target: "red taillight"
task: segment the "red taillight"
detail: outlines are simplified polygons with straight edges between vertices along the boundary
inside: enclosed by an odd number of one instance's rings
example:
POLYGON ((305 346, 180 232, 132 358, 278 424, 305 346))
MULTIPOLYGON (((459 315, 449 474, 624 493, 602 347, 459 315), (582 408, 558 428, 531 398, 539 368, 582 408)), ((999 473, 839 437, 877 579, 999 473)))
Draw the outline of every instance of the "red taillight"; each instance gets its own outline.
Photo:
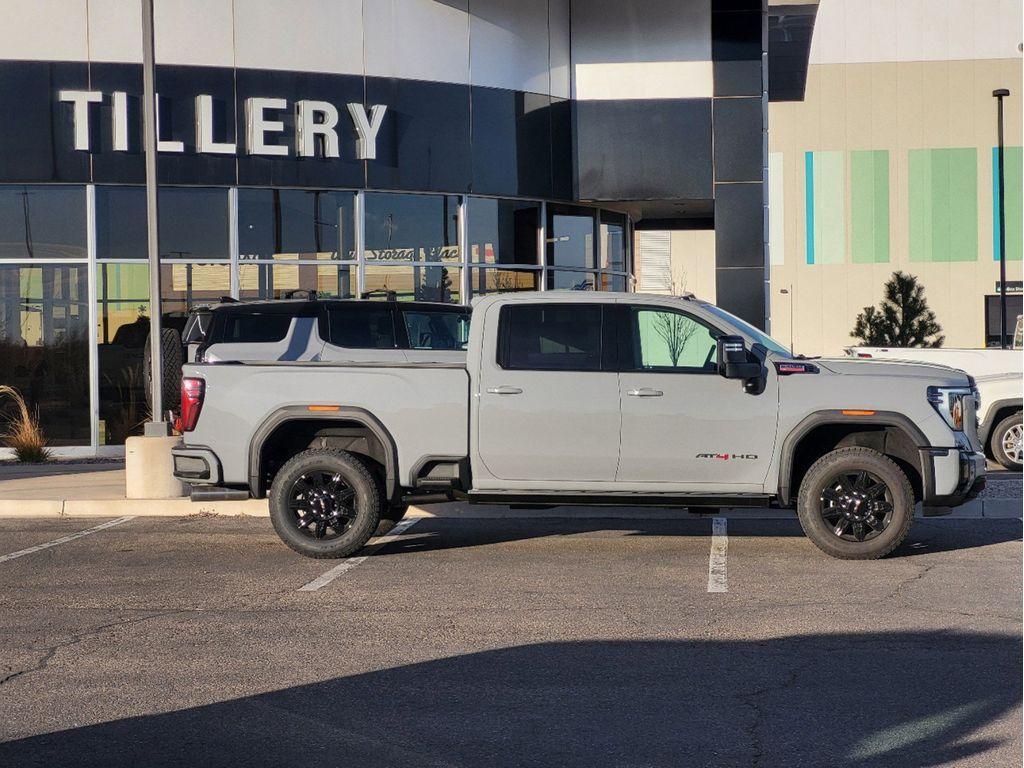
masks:
POLYGON ((194 430, 199 417, 202 406, 205 390, 205 383, 203 379, 197 378, 183 378, 181 386, 181 404, 180 431, 185 432, 194 430))

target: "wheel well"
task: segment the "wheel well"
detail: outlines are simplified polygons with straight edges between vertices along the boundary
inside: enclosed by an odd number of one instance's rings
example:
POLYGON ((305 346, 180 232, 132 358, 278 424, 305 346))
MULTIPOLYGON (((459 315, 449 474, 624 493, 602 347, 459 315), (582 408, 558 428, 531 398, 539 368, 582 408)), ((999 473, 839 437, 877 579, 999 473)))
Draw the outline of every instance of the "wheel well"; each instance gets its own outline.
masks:
POLYGON ((992 450, 992 441, 995 434, 995 428, 1002 420, 1014 414, 1022 412, 1022 407, 1020 403, 1014 403, 1010 402, 1000 406, 991 418, 988 424, 988 431, 985 438, 983 449, 986 455, 990 458, 994 458, 992 450))
POLYGON ((801 437, 793 449, 789 470, 788 485, 785 477, 780 478, 782 487, 780 495, 787 501, 794 498, 806 473, 815 461, 835 449, 855 446, 873 449, 893 460, 906 473, 914 492, 915 502, 923 497, 923 485, 918 448, 908 433, 898 426, 883 424, 824 423, 814 427, 801 437))
POLYGON ((381 481, 382 487, 387 488, 388 448, 372 428, 358 421, 341 419, 292 419, 277 425, 264 439, 259 449, 257 468, 253 468, 259 486, 255 490, 260 496, 269 488, 276 474, 284 463, 301 451, 311 448, 328 448, 350 452, 362 458, 371 472, 381 481))

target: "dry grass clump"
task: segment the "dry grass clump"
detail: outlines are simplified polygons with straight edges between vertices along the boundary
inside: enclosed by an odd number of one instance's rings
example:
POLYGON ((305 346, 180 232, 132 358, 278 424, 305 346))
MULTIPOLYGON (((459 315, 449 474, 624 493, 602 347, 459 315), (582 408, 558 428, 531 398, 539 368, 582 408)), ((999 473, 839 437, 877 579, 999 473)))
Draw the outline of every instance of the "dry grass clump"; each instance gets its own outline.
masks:
POLYGON ((17 414, 6 423, 4 431, 0 436, 5 444, 14 450, 17 460, 23 462, 45 462, 51 458, 51 452, 46 446, 46 440, 39 423, 38 416, 30 413, 23 397, 15 388, 0 384, 0 397, 7 396, 14 402, 17 408, 17 414))

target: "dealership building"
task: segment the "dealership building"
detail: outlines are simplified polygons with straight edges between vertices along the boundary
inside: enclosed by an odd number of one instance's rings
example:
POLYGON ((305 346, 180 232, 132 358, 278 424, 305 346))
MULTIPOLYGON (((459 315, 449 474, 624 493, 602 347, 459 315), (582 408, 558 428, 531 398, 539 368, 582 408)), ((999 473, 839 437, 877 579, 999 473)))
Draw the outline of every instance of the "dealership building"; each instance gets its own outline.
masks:
MULTIPOLYGON (((219 300, 305 296, 369 298, 393 291, 399 298, 467 303, 473 296, 508 290, 634 290, 637 232, 713 232, 710 270, 719 304, 762 326, 768 315, 765 185, 768 99, 801 97, 816 3, 798 2, 776 7, 749 0, 155 0, 156 90, 158 94, 160 310, 168 325, 180 327, 189 307, 219 300)), ((22 391, 54 446, 82 454, 114 452, 147 419, 140 364, 150 316, 141 117, 142 41, 140 0, 9 0, 0 33, 0 383, 22 391)))

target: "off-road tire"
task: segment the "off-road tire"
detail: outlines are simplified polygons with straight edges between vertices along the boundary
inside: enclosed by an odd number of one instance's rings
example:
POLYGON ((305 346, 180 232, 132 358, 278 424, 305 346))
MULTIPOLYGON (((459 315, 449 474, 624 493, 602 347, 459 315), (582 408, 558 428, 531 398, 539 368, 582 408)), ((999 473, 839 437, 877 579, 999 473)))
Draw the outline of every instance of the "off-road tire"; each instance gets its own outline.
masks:
POLYGON ((853 560, 868 560, 882 558, 897 548, 907 536, 913 519, 914 509, 913 489, 906 475, 897 464, 879 452, 864 447, 849 447, 835 450, 818 459, 805 474, 800 486, 797 505, 799 520, 806 536, 821 550, 834 558, 853 560), (886 485, 892 498, 892 515, 889 523, 876 537, 865 541, 848 541, 837 536, 822 516, 820 507, 822 496, 828 482, 841 472, 862 471, 870 472, 886 485))
POLYGON ((1019 427, 1022 423, 1022 413, 1019 411, 1006 417, 996 424, 989 438, 990 447, 994 460, 1006 469, 1019 472, 1022 468, 1022 464, 1007 454, 1003 446, 1003 439, 1007 432, 1015 427, 1019 427))
POLYGON ((377 483, 362 461, 348 452, 331 449, 309 449, 298 454, 283 465, 274 478, 269 495, 270 518, 275 530, 287 546, 306 557, 320 559, 343 558, 361 549, 378 527, 380 503, 377 483), (354 518, 349 528, 336 538, 317 540, 297 528, 294 512, 288 507, 294 483, 306 474, 318 470, 339 474, 344 483, 354 491, 353 506, 354 518))
MULTIPOLYGON (((170 328, 161 328, 162 373, 161 378, 162 405, 165 412, 169 410, 178 413, 180 409, 180 392, 182 375, 183 355, 181 336, 177 330, 170 328)), ((147 405, 152 409, 151 334, 146 338, 143 354, 143 380, 147 405)), ((152 414, 153 418, 159 420, 164 414, 152 414)))

